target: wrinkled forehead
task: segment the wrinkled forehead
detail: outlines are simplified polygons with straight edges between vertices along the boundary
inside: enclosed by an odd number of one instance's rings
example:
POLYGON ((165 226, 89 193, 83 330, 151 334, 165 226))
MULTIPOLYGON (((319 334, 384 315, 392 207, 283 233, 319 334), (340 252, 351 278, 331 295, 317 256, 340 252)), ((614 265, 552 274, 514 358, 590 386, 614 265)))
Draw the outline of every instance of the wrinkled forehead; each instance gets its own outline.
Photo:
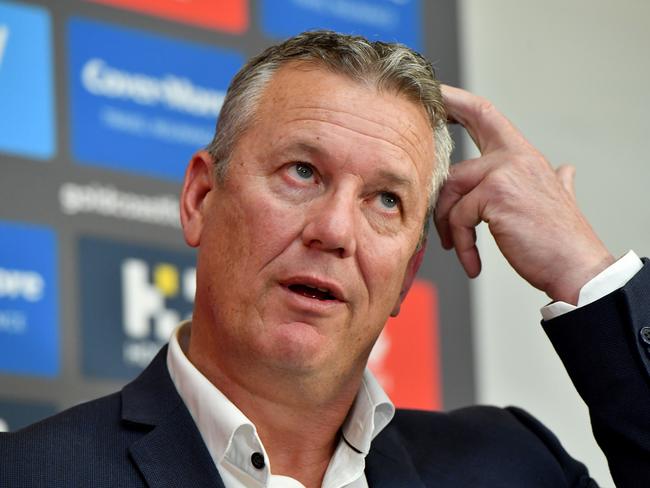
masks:
POLYGON ((265 88, 256 111, 255 122, 267 125, 276 125, 299 114, 311 114, 335 124, 342 118, 354 127, 355 121, 366 130, 370 130, 374 135, 398 142, 408 149, 411 159, 432 164, 434 159, 433 134, 427 113, 423 106, 392 90, 379 90, 372 80, 358 80, 329 69, 318 63, 293 61, 285 64, 275 73, 265 88))
MULTIPOLYGON (((270 77, 262 93, 262 101, 279 100, 283 96, 297 97, 296 89, 303 88, 305 84, 314 87, 309 96, 313 96, 319 83, 313 84, 326 77, 334 77, 339 79, 341 83, 352 84, 364 89, 370 94, 383 95, 391 95, 397 98, 410 101, 417 109, 425 120, 429 130, 434 131, 425 107, 420 101, 417 95, 410 94, 397 86, 397 82, 392 83, 384 77, 379 81, 379 76, 371 71, 363 74, 354 74, 340 70, 316 60, 291 60, 283 63, 270 77), (298 75, 312 73, 314 77, 303 77, 298 75), (283 90, 290 87, 291 89, 283 90)), ((327 91, 317 94, 326 99, 328 95, 327 91)))

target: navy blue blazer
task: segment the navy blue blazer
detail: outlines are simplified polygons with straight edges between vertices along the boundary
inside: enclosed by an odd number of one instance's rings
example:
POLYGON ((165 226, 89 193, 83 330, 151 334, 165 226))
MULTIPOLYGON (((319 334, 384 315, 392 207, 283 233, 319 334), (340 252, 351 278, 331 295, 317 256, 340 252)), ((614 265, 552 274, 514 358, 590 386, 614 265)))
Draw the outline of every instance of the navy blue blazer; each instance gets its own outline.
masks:
MULTIPOLYGON (((72 408, 15 433, 0 434, 0 487, 201 487, 224 487, 215 466, 188 411, 174 387, 166 367, 166 346, 138 378, 119 392, 72 408)), ((584 466, 569 456, 552 433, 520 408, 471 407, 447 413, 398 410, 392 423, 374 440, 365 464, 369 487, 434 487, 438 488, 479 487, 595 487, 584 466)), ((643 337, 650 339, 650 314, 650 266, 646 266, 623 288, 590 305, 543 324, 580 393, 589 406, 594 433, 608 459, 612 474, 618 487, 646 487, 650 485, 650 353, 643 337)))

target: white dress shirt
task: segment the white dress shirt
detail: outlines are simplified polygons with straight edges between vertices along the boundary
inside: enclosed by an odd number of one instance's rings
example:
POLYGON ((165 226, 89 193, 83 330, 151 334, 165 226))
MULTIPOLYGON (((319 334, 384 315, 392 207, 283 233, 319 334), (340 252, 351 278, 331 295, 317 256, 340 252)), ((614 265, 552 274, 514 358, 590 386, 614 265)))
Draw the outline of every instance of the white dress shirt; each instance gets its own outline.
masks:
MULTIPOLYGON (((189 411, 217 468, 226 488, 260 487, 271 488, 304 488, 302 484, 293 478, 273 474, 268 456, 252 422, 199 371, 194 367, 185 354, 190 334, 190 321, 181 324, 173 334, 169 344, 167 363, 173 383, 189 411), (253 455, 260 466, 260 459, 264 460, 262 468, 253 466, 253 455)), ((370 371, 365 370, 362 383, 353 405, 342 427, 342 435, 326 471, 322 484, 322 488, 368 488, 365 473, 365 457, 369 452, 371 442, 392 419, 395 409, 388 397, 370 371)))
MULTIPOLYGON (((290 477, 272 474, 268 456, 252 422, 199 371, 194 367, 185 354, 189 340, 191 323, 187 321, 179 325, 170 341, 167 358, 167 364, 173 383, 193 418, 226 488, 305 488, 301 483, 290 477), (253 456, 257 462, 258 467, 254 467, 253 456)), ((369 452, 371 442, 392 419, 395 409, 388 397, 370 371, 365 370, 359 392, 342 428, 342 436, 326 471, 322 484, 322 488, 368 488, 365 476, 365 457, 369 452)), ((541 309, 543 319, 548 320, 595 301, 621 287, 641 269, 642 263, 632 250, 583 286, 576 306, 563 302, 554 302, 541 309)))

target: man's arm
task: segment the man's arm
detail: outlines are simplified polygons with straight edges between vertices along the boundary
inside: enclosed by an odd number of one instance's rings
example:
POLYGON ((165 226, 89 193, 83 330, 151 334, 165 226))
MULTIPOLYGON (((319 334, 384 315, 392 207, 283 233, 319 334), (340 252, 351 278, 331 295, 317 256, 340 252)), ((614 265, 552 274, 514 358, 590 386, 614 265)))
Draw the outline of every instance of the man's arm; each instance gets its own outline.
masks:
MULTIPOLYGON (((539 152, 528 143, 512 124, 487 101, 459 89, 445 87, 444 93, 451 120, 462 123, 482 153, 478 159, 460 162, 452 168, 449 183, 443 188, 436 211, 436 225, 444 248, 455 249, 468 275, 472 277, 480 273, 480 260, 475 243, 475 226, 482 221, 486 222, 501 251, 518 274, 555 301, 576 305, 583 286, 613 263, 614 259, 596 235, 577 206, 572 187, 573 169, 565 166, 555 171, 539 152)), ((612 475, 619 486, 645 486, 650 476, 650 358, 642 333, 643 327, 650 326, 650 265, 646 264, 624 287, 594 302, 544 322, 544 326, 578 391, 588 404, 595 437, 608 458, 612 475)))
POLYGON ((646 260, 642 269, 622 288, 596 301, 543 323, 544 328, 565 366, 577 390, 589 408, 594 435, 608 460, 611 475, 619 487, 647 487, 650 476, 650 349, 644 329, 650 324, 650 263, 646 260))

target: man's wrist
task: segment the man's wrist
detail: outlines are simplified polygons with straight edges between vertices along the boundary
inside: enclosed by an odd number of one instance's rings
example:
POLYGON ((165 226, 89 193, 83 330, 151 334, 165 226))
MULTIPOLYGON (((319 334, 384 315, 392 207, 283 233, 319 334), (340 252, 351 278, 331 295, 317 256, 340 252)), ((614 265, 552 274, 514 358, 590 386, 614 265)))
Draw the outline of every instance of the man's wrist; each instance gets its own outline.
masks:
POLYGON ((593 302, 622 287, 641 269, 643 265, 641 261, 634 251, 629 251, 624 255, 587 282, 580 290, 578 296, 576 305, 563 301, 555 301, 547 305, 540 310, 544 320, 550 320, 575 309, 593 302))
POLYGON ((567 262, 561 269, 559 273, 546 289, 547 295, 554 301, 562 301, 573 305, 577 305, 582 288, 595 277, 612 265, 617 260, 603 247, 596 252, 590 253, 588 255, 581 255, 578 260, 574 257, 570 258, 567 262))

